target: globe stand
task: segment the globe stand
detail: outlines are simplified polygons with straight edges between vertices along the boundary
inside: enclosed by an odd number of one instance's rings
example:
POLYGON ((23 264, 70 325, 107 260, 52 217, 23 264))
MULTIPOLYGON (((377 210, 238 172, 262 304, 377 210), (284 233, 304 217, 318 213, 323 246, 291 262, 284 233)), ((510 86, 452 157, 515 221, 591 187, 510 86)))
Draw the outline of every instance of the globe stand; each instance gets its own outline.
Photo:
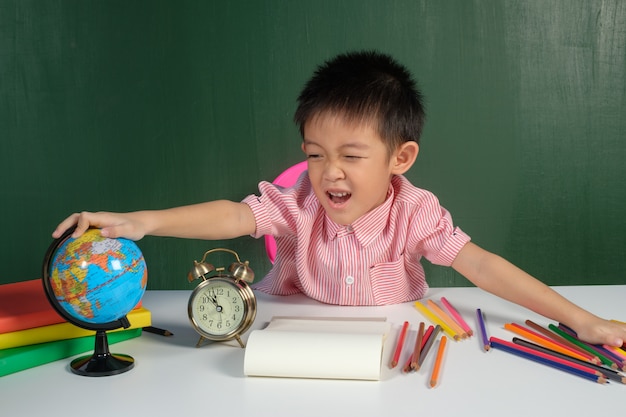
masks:
POLYGON ((95 346, 93 355, 87 355, 76 359, 71 362, 70 367, 73 373, 84 376, 91 376, 93 377, 114 375, 126 372, 134 367, 134 360, 131 356, 120 354, 110 354, 107 335, 105 330, 97 330, 95 337, 95 346))

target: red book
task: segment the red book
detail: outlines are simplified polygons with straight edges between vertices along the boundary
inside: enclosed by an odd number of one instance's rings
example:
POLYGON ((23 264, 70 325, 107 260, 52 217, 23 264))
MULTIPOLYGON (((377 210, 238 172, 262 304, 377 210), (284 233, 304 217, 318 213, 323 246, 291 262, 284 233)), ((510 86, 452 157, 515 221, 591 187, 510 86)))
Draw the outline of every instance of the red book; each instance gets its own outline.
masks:
POLYGON ((53 324, 61 323, 65 321, 54 309, 46 297, 42 281, 38 279, 0 285, 0 333, 5 333, 28 329, 53 324))

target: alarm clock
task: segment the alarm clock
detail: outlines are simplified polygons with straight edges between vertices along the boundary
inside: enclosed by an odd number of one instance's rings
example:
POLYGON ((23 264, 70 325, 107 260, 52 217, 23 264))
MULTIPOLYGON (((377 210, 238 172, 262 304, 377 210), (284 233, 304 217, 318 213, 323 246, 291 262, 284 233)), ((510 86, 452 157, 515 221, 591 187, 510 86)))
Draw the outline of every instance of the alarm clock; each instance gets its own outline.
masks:
POLYGON ((197 279, 203 279, 191 293, 188 304, 188 313, 192 326, 201 335, 196 347, 201 346, 204 341, 226 341, 235 339, 243 349, 245 345, 241 339, 241 335, 250 328, 254 321, 257 307, 256 298, 252 290, 248 284, 254 280, 254 273, 248 265, 248 261, 242 262, 236 252, 226 248, 216 248, 207 251, 200 262, 194 260, 194 266, 188 274, 188 281, 191 282, 197 279), (205 261, 208 255, 217 252, 225 252, 233 254, 236 260, 227 270, 223 267, 216 267, 205 261))

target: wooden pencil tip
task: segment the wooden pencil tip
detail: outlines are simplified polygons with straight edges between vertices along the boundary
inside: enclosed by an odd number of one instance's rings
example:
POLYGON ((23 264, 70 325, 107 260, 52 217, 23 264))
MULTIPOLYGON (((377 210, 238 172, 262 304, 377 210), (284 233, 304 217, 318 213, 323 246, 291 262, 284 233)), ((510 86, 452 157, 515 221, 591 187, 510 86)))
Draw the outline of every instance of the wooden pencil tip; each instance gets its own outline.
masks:
POLYGON ((489 351, 490 349, 490 345, 484 345, 484 349, 485 351, 489 351))
POLYGON ((435 382, 437 381, 431 380, 430 383, 430 387, 433 388, 435 387, 437 383, 435 382))
POLYGON ((391 362, 390 367, 392 369, 396 367, 398 363, 398 362, 394 360, 394 361, 391 362))

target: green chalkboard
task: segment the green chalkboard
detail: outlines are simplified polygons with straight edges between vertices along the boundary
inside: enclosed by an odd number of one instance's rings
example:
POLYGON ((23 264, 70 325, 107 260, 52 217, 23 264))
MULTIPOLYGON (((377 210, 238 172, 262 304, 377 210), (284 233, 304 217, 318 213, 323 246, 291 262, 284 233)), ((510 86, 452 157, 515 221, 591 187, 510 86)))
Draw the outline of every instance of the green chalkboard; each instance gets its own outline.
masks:
MULTIPOLYGON (((0 283, 37 278, 54 225, 70 213, 83 210, 125 211, 167 207, 220 198, 238 200, 255 191, 259 179, 271 180, 285 168, 301 160, 299 135, 291 120, 297 94, 318 63, 338 53, 356 49, 376 49, 390 53, 412 70, 427 99, 427 122, 417 164, 407 175, 415 184, 435 192, 461 228, 480 245, 507 258, 549 284, 625 284, 622 267, 626 246, 626 190, 624 186, 626 151, 626 9, 621 1, 415 1, 332 0, 308 1, 187 1, 0 0, 0 220, 3 234, 0 255, 0 283)), ((260 277, 270 268, 262 241, 246 237, 220 243, 147 237, 139 243, 149 264, 151 289, 187 289, 186 271, 209 248, 225 246, 240 252, 260 277)), ((431 286, 468 285, 453 270, 426 265, 431 286)))

